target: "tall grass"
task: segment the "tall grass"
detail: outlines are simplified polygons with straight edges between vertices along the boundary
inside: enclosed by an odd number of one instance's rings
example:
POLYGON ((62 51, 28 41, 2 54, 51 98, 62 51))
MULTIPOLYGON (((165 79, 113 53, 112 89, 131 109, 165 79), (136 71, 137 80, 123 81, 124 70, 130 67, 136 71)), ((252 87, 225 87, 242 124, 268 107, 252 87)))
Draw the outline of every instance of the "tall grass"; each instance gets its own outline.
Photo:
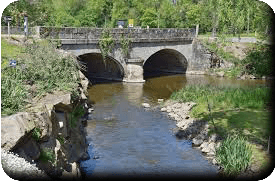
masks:
POLYGON ((213 86, 207 85, 203 86, 197 85, 190 85, 176 92, 171 95, 171 99, 180 101, 185 102, 189 101, 193 101, 200 104, 201 103, 205 104, 208 100, 211 101, 216 108, 246 108, 259 109, 263 109, 270 100, 271 94, 271 89, 266 87, 240 87, 242 88, 233 87, 213 86))
POLYGON ((271 88, 265 87, 229 87, 205 85, 190 85, 172 94, 171 99, 178 101, 185 102, 192 101, 198 103, 193 108, 191 114, 194 117, 212 121, 209 124, 209 133, 216 133, 225 138, 222 144, 216 151, 217 162, 224 168, 224 172, 226 176, 234 176, 245 169, 251 161, 251 148, 247 144, 248 142, 255 142, 267 146, 267 140, 271 133, 271 124, 270 113, 266 108, 271 99, 271 88))
POLYGON ((52 92, 56 90, 69 91, 67 92, 76 93, 79 81, 78 70, 78 66, 73 57, 65 57, 58 53, 53 46, 46 41, 32 44, 26 46, 23 54, 17 55, 16 59, 17 63, 16 68, 12 68, 8 66, 3 66, 1 74, 1 115, 8 115, 23 110, 26 103, 26 100, 36 96, 41 96, 48 92, 52 92))
POLYGON ((252 154, 251 145, 250 147, 244 137, 238 136, 230 137, 229 135, 222 143, 220 147, 216 149, 216 158, 217 162, 223 166, 223 171, 226 176, 232 176, 232 177, 236 176, 242 171, 246 169, 249 165, 251 161, 252 154))

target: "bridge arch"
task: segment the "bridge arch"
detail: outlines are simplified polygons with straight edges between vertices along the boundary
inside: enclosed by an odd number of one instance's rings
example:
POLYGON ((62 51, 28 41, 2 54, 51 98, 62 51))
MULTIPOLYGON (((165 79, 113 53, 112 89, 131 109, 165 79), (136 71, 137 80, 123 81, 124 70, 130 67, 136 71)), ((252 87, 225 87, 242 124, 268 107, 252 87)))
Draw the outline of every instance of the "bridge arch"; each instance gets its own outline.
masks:
POLYGON ((88 79, 93 82, 117 81, 122 81, 124 77, 125 74, 124 69, 120 62, 113 58, 109 56, 106 57, 105 61, 103 61, 103 57, 102 57, 101 53, 86 53, 78 56, 78 60, 83 63, 86 67, 87 68, 85 74, 88 79))
POLYGON ((152 77, 162 75, 178 74, 182 74, 186 72, 188 65, 187 59, 186 58, 183 54, 178 51, 173 49, 169 49, 165 48, 158 51, 153 54, 145 61, 143 66, 144 72, 144 77, 152 77))

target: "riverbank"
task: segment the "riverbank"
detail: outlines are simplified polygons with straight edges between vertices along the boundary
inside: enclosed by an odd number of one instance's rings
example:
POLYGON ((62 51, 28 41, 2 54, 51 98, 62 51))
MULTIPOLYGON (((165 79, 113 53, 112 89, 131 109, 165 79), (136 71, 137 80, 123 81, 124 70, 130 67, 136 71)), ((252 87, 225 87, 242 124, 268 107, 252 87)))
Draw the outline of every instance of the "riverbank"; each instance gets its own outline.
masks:
POLYGON ((239 79, 273 79, 272 70, 272 59, 273 61, 272 52, 272 44, 267 44, 263 42, 259 41, 254 43, 242 42, 235 42, 227 41, 225 36, 223 35, 217 38, 203 37, 199 36, 198 40, 206 49, 209 54, 210 52, 210 66, 209 71, 206 72, 207 74, 222 77, 227 77, 239 79))
POLYGON ((2 40, 2 52, 7 54, 2 54, 1 91, 1 154, 2 166, 7 175, 14 179, 21 180, 58 180, 82 180, 78 161, 88 159, 85 127, 86 125, 88 110, 91 107, 86 97, 89 81, 79 69, 77 62, 72 56, 60 52, 45 40, 37 43, 33 40, 27 44, 15 45, 9 43, 2 40), (11 58, 16 60, 16 66, 10 67, 8 62, 11 58), (19 50, 18 54, 14 53, 19 50), (36 177, 41 174, 40 178, 36 177), (30 174, 34 176, 27 176, 30 174))
MULTIPOLYGON (((180 138, 192 140, 193 146, 201 150, 206 157, 211 163, 220 167, 220 173, 228 177, 225 167, 226 165, 217 158, 217 150, 223 146, 223 142, 230 136, 237 136, 244 137, 246 141, 243 142, 249 147, 242 152, 252 153, 248 157, 247 165, 239 169, 233 169, 237 167, 232 167, 231 171, 235 172, 233 177, 239 179, 257 179, 265 173, 270 166, 271 155, 267 151, 269 144, 268 138, 271 134, 270 127, 271 123, 270 116, 270 109, 268 105, 270 91, 266 88, 249 88, 243 89, 233 88, 229 89, 223 88, 217 88, 209 86, 189 86, 175 93, 170 97, 174 100, 169 100, 163 103, 160 110, 167 113, 168 116, 176 121, 179 130, 174 133, 180 138)), ((240 156, 238 161, 242 162, 244 158, 240 156)), ((231 152, 233 154, 240 152, 231 152)))

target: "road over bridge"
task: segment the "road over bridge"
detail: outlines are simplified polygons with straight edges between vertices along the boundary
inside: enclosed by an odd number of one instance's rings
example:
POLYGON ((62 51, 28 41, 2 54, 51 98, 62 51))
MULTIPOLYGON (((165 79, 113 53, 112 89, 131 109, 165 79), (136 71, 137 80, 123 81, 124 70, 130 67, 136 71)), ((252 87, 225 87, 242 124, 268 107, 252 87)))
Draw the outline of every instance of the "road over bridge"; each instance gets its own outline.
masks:
POLYGON ((155 29, 121 29, 117 28, 109 30, 115 43, 111 52, 104 61, 102 57, 99 45, 100 37, 102 33, 103 29, 97 28, 66 28, 44 27, 38 27, 37 30, 41 38, 61 39, 62 49, 63 49, 74 54, 83 63, 87 65, 87 74, 90 79, 100 78, 130 82, 144 82, 143 78, 157 75, 161 73, 187 73, 195 71, 201 71, 205 70, 209 67, 209 63, 206 58, 200 51, 201 45, 194 40, 196 34, 195 29, 179 29, 175 28, 155 29), (128 49, 129 54, 125 56, 122 48, 121 39, 122 37, 130 41, 128 49))

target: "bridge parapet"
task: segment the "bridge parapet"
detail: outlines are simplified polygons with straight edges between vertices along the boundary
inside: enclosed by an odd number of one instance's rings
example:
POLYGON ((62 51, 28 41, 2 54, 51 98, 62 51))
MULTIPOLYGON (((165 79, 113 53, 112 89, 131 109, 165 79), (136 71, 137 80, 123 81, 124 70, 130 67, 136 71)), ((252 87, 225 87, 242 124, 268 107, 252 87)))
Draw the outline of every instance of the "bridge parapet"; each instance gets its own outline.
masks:
MULTIPOLYGON (((156 42, 169 41, 192 40, 195 36, 195 29, 173 28, 158 29, 158 28, 145 29, 143 28, 139 29, 135 28, 123 29, 118 28, 114 28, 109 30, 115 40, 119 40, 121 36, 124 36, 130 38, 132 42, 156 42)), ((98 42, 101 34, 104 29, 100 28, 83 28, 65 27, 61 28, 55 27, 39 27, 39 36, 42 38, 61 39, 63 44, 70 44, 70 43, 77 44, 90 44, 98 42), (63 42, 64 39, 64 43, 63 42)))

